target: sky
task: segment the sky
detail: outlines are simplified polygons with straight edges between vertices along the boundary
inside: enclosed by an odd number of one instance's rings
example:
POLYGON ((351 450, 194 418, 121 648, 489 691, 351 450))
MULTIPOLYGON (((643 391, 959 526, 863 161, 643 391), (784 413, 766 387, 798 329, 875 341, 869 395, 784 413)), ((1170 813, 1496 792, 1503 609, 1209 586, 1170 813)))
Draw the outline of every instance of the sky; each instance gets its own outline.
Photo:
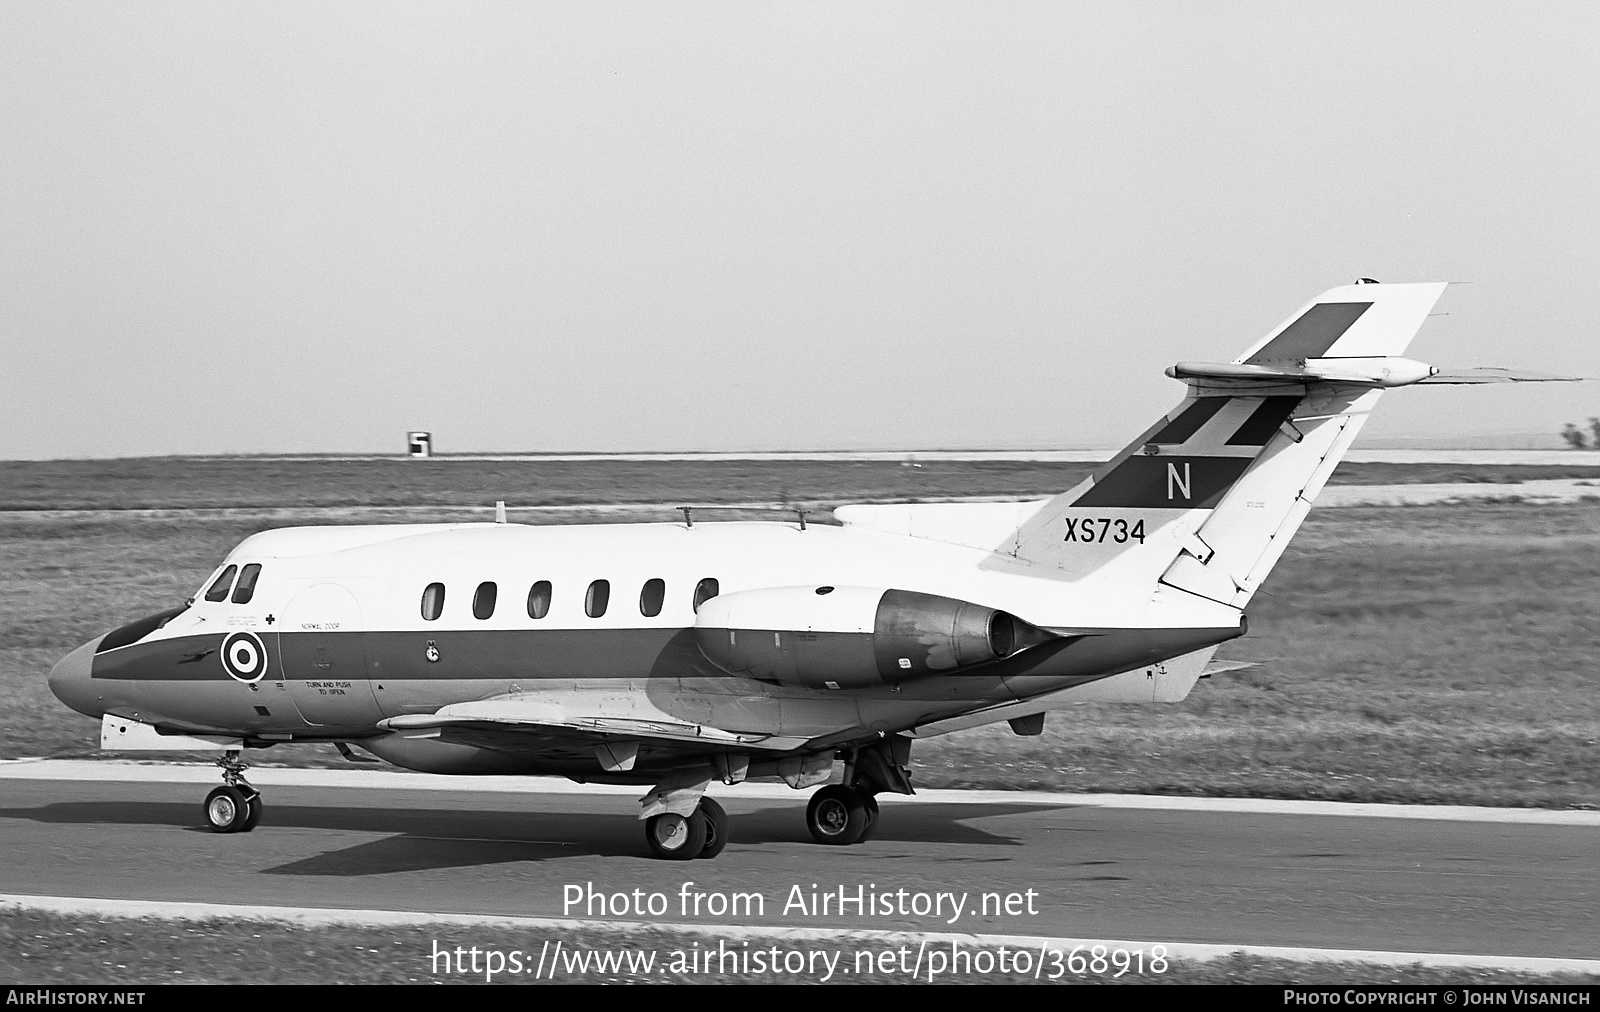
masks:
MULTIPOLYGON (((1453 282, 1409 352, 1438 366, 1501 366, 1600 377, 1600 5, 1588 3, 788 3, 7 3, 0 17, 0 459, 235 453, 402 453, 407 429, 431 429, 438 452, 1116 447, 1134 437, 1184 393, 1162 370, 1179 359, 1229 360, 1325 289, 1358 279, 1453 282)), ((1600 413, 1600 383, 1402 390, 1385 397, 1363 438, 1548 433, 1600 413)))

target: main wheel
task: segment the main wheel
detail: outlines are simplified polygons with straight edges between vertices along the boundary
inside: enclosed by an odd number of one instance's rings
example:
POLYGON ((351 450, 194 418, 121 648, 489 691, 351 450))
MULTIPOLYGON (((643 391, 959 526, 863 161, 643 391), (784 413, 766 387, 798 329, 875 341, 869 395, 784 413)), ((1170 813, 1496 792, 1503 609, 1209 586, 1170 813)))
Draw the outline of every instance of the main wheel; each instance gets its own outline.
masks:
POLYGON ((707 833, 707 819, 698 808, 692 815, 686 818, 672 813, 665 813, 648 818, 645 825, 646 840, 655 857, 671 860, 687 860, 697 856, 704 850, 707 833))
POLYGON ((879 821, 879 806, 874 796, 866 793, 862 793, 862 802, 867 815, 867 821, 865 829, 857 842, 865 842, 873 836, 879 821))
POLYGON ((807 825, 814 839, 821 844, 846 845, 858 842, 867 828, 867 811, 860 794, 852 788, 841 785, 830 785, 820 789, 814 794, 807 811, 807 825))
POLYGON ((238 832, 243 829, 249 817, 249 802, 243 791, 231 786, 222 786, 215 789, 208 795, 204 804, 204 810, 208 824, 213 832, 224 833, 238 832))
POLYGON ((727 842, 727 827, 728 819, 724 809, 718 802, 709 797, 702 797, 697 813, 704 816, 707 828, 705 844, 697 857, 704 858, 713 858, 721 853, 727 842))
POLYGON ((239 832, 250 832, 258 825, 264 808, 260 793, 256 791, 247 798, 248 812, 246 819, 239 832))

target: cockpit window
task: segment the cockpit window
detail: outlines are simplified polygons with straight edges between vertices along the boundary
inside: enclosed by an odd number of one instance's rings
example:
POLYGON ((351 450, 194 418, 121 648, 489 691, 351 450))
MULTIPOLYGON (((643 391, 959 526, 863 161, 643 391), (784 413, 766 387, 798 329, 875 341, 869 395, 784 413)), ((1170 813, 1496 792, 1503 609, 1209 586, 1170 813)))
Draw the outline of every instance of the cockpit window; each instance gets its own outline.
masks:
POLYGON ((204 595, 204 599, 208 602, 220 602, 226 600, 230 588, 237 570, 236 565, 228 565, 221 573, 204 595))
POLYGON ((249 603, 253 596, 255 586, 262 568, 260 564, 248 564, 242 569, 237 586, 235 586, 231 600, 236 604, 244 604, 249 603))

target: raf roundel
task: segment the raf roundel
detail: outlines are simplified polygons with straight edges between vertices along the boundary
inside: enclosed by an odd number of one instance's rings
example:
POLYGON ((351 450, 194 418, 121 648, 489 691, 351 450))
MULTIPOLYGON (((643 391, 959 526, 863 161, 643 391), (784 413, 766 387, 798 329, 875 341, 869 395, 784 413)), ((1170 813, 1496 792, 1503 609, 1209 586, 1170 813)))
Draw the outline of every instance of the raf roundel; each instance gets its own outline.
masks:
POLYGON ((268 658, 263 642, 252 632, 235 632, 225 639, 221 653, 223 666, 229 675, 242 682, 254 682, 261 679, 268 667, 268 658))

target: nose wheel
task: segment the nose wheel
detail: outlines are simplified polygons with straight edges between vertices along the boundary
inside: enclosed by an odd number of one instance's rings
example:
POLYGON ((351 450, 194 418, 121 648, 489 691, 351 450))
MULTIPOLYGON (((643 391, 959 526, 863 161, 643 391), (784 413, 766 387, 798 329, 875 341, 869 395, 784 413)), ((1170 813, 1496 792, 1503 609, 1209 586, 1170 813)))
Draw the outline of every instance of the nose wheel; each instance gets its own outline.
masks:
POLYGON ((259 795, 248 795, 240 788, 229 786, 221 786, 212 790, 205 800, 204 809, 208 825, 214 832, 223 833, 249 832, 259 820, 262 808, 259 795))
POLYGON ((224 785, 214 789, 207 795, 203 807, 208 826, 213 832, 224 833, 250 832, 259 822, 264 808, 259 791, 246 781, 243 775, 248 766, 238 760, 238 753, 229 751, 216 761, 223 772, 224 785))

